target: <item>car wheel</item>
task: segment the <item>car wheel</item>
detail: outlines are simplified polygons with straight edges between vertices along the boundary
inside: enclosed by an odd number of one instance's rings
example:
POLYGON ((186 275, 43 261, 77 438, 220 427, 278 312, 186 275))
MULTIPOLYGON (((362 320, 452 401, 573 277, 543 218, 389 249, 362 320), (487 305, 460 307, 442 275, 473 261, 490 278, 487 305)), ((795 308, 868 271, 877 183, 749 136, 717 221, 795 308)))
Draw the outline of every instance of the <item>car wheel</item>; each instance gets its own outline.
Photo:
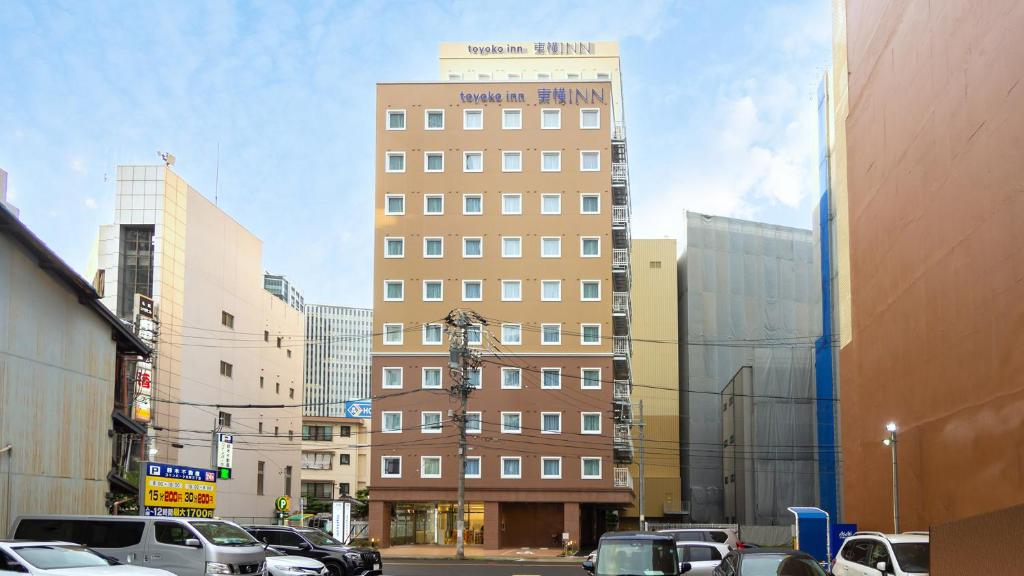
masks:
POLYGON ((347 576, 346 572, 344 568, 338 564, 332 562, 325 564, 331 576, 347 576))

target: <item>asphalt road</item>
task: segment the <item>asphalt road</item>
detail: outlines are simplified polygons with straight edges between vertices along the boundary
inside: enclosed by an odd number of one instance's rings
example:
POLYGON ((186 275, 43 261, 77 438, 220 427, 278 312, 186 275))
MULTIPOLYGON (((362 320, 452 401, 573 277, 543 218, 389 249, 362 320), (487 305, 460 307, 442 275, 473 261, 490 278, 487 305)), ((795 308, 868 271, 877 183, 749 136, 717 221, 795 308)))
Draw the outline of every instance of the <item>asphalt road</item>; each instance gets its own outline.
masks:
POLYGON ((384 576, 557 576, 586 576, 580 565, 582 561, 573 563, 533 561, 527 562, 502 562, 475 560, 468 560, 460 562, 452 560, 390 560, 384 559, 384 576))

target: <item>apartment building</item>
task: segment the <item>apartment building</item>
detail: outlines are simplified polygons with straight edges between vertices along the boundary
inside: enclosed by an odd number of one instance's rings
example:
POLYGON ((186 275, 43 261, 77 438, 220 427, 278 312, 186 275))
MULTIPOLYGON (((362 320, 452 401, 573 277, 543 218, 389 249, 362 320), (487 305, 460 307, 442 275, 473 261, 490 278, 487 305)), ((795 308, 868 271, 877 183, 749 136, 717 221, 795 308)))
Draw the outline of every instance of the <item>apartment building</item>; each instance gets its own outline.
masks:
POLYGON ((264 274, 264 289, 287 303, 300 312, 304 312, 304 299, 301 293, 295 285, 288 280, 285 276, 272 274, 268 272, 264 274))
POLYGON ((593 542, 606 528, 606 520, 633 500, 632 479, 626 466, 633 458, 628 424, 630 380, 628 198, 624 139, 614 120, 612 82, 569 78, 545 81, 404 83, 378 85, 373 372, 374 405, 370 519, 371 535, 383 544, 454 542, 458 428, 452 420, 445 316, 453 309, 473 310, 485 320, 470 329, 469 341, 482 355, 482 366, 469 374, 475 389, 469 398, 466 541, 487 548, 560 545, 563 535, 576 542, 593 542))
POLYGON ((369 481, 369 421, 364 419, 321 416, 307 416, 303 418, 302 437, 302 456, 301 493, 306 511, 330 511, 330 501, 345 496, 354 496, 360 490, 367 488, 369 481))
POLYGON ((339 417, 345 416, 346 401, 370 399, 372 310, 365 308, 310 304, 305 306, 305 401, 304 416, 339 417))

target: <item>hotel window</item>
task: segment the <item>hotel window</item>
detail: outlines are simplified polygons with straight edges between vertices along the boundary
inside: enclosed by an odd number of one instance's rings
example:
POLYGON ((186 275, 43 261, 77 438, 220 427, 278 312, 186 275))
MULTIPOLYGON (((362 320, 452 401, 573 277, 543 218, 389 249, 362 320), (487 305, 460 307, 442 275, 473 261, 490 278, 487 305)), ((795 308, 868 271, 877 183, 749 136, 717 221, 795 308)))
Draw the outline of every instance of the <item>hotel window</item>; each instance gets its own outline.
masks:
POLYGON ((522 256, 521 243, 521 237, 501 237, 502 245, 502 258, 519 258, 522 256))
POLYGON ((385 258, 404 258, 404 238, 385 237, 385 258))
POLYGON ((465 237, 463 240, 463 258, 482 258, 482 239, 478 237, 465 237))
POLYGON ((443 258, 443 237, 425 237, 424 239, 423 258, 443 258))
POLYGON ((482 430, 482 413, 478 411, 476 412, 466 412, 466 430, 467 434, 479 434, 482 430))
POLYGON ((482 195, 478 194, 468 194, 463 196, 463 215, 483 215, 483 202, 482 195))
POLYGON ((464 152, 464 172, 483 172, 483 152, 464 152))
POLYGON ((600 457, 581 457, 581 479, 601 479, 601 465, 602 461, 600 457))
POLYGON ((561 412, 541 412, 541 434, 561 434, 561 412))
POLYGON ((599 345, 601 338, 601 324, 581 324, 581 344, 586 345, 599 345))
POLYGON ((501 367, 501 389, 522 389, 521 370, 518 368, 501 367))
POLYGON ((425 130, 444 130, 444 110, 425 110, 425 130))
POLYGON ((491 80, 491 75, 488 73, 478 73, 478 80, 491 80))
POLYGON ((467 456, 465 460, 465 478, 470 479, 477 479, 481 478, 481 456, 467 456))
POLYGON ((403 336, 404 332, 403 325, 399 323, 395 323, 391 324, 383 324, 383 343, 386 345, 401 345, 403 342, 403 336))
POLYGON ((389 389, 401 389, 403 386, 403 368, 399 367, 383 367, 382 382, 382 388, 389 389))
POLYGON ((561 301, 561 280, 541 280, 541 301, 561 301))
POLYGON ((502 301, 522 301, 521 280, 502 280, 502 295, 501 297, 502 301))
POLYGON ((601 298, 600 293, 600 280, 581 280, 581 301, 600 301, 601 298))
POLYGON ((501 459, 501 478, 506 479, 517 479, 521 478, 521 457, 503 457, 501 459))
POLYGON ((483 110, 477 109, 468 109, 464 111, 464 130, 483 130, 483 110))
POLYGON ((541 127, 543 129, 560 129, 561 121, 561 109, 542 109, 541 114, 541 120, 542 118, 541 127))
POLYGON ((561 255, 561 237, 541 237, 542 248, 541 255, 544 258, 559 258, 561 255))
POLYGON ((542 154, 542 165, 541 172, 560 172, 560 165, 561 151, 544 151, 542 154))
POLYGON ((521 412, 501 412, 501 433, 516 434, 521 433, 521 412))
POLYGON ((537 79, 540 80, 546 80, 551 78, 551 75, 548 73, 538 73, 537 75, 537 79))
POLYGON ((521 79, 521 75, 517 73, 508 73, 507 78, 510 80, 517 80, 521 79))
POLYGON ((442 388, 442 370, 438 367, 424 367, 421 372, 422 376, 421 387, 424 389, 438 389, 442 388))
POLYGON ((600 109, 589 109, 585 108, 580 110, 580 129, 600 129, 600 109))
POLYGON ((482 325, 476 324, 475 325, 471 325, 466 328, 466 333, 467 343, 470 345, 482 345, 482 325))
POLYGON ((521 194, 502 194, 502 215, 518 215, 522 213, 522 198, 521 194))
POLYGON ((581 412, 581 434, 601 434, 601 412, 581 412))
POLYGON ((562 461, 561 457, 541 457, 541 479, 561 479, 561 465, 562 461))
POLYGON ((428 280, 423 282, 423 301, 443 301, 443 282, 440 280, 428 280))
POLYGON ((582 194, 580 202, 580 210, 581 214, 600 214, 600 194, 582 194))
POLYGON ((541 213, 547 215, 557 215, 561 213, 561 194, 541 194, 541 213))
POLYGON ((401 456, 382 456, 381 473, 381 478, 401 478, 401 456))
POLYGON ((561 324, 541 324, 542 338, 542 345, 559 345, 561 342, 561 324))
POLYGON ((405 200, 404 195, 385 195, 385 215, 404 215, 405 211, 405 200))
POLYGON ((222 325, 229 328, 234 328, 234 316, 226 311, 222 311, 222 325))
POLYGON ((501 329, 501 343, 507 345, 521 345, 521 324, 502 324, 501 329))
POLYGON ((405 172, 405 152, 386 152, 386 172, 391 173, 400 173, 405 172))
POLYGON ((404 298, 404 281, 400 280, 386 280, 384 288, 384 301, 402 301, 404 298))
POLYGON ((451 81, 457 81, 462 80, 462 75, 457 73, 449 73, 448 76, 448 80, 451 81))
POLYGON ((542 389, 561 389, 561 368, 542 368, 541 373, 542 374, 541 385, 542 389))
POLYGON ((482 389, 482 368, 475 368, 473 369, 469 369, 468 374, 469 378, 468 380, 470 388, 478 389, 482 389))
POLYGON ((502 128, 508 130, 518 130, 522 128, 522 113, 521 109, 504 109, 502 112, 502 128))
POLYGON ((462 301, 482 301, 482 280, 464 280, 463 282, 462 301))
POLYGON ((398 411, 392 412, 382 412, 382 433, 398 433, 402 432, 402 412, 398 411))
POLYGON ((421 478, 441 478, 441 456, 422 456, 421 461, 420 474, 421 478))
POLYGON ((441 411, 425 411, 421 413, 421 433, 441 433, 442 429, 441 418, 441 411))
POLYGON ((406 119, 405 110, 387 110, 387 130, 405 130, 406 126, 406 119))
POLYGON ((443 195, 437 194, 428 194, 424 196, 424 215, 442 215, 444 211, 444 199, 443 195))
POLYGON ((606 72, 598 72, 596 76, 597 80, 609 80, 610 78, 610 74, 606 72))
POLYGON ((581 257, 587 258, 592 257, 600 257, 600 237, 581 237, 581 257))
POLYGON ((581 171, 600 171, 600 151, 580 151, 580 167, 581 171))
POLYGON ((567 73, 567 79, 570 80, 579 80, 580 78, 580 74, 578 73, 567 73))
POLYGON ((503 161, 502 168, 503 172, 522 172, 522 153, 518 151, 503 151, 502 154, 503 161))
POLYGON ((342 465, 350 465, 351 463, 350 456, 352 455, 345 453, 341 454, 340 453, 339 464, 342 465))
POLYGON ((427 345, 438 345, 442 343, 442 339, 443 329, 441 324, 427 324, 423 326, 422 344, 427 345))
POLYGON ((432 172, 444 172, 444 152, 424 152, 424 171, 429 173, 432 172))
POLYGON ((600 389, 602 384, 601 379, 601 368, 581 368, 581 389, 600 389))

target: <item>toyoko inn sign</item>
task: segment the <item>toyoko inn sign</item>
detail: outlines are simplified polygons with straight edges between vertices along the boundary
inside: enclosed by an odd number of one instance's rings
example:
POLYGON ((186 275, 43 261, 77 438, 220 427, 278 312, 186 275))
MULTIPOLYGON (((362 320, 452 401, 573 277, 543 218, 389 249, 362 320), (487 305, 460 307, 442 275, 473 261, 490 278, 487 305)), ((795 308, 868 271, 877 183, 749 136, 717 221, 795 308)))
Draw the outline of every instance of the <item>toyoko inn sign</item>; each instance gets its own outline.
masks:
POLYGON ((596 55, 595 42, 535 42, 531 43, 514 43, 466 44, 465 49, 468 54, 476 56, 504 56, 508 55, 521 56, 591 56, 596 55))
MULTIPOLYGON (((556 87, 541 87, 536 89, 536 104, 547 105, 594 105, 606 103, 605 88, 581 87, 572 86, 568 87, 554 86, 556 87)), ((533 102, 527 96, 533 92, 505 91, 481 90, 479 91, 461 91, 459 95, 461 103, 471 104, 498 103, 522 103, 533 102)))

